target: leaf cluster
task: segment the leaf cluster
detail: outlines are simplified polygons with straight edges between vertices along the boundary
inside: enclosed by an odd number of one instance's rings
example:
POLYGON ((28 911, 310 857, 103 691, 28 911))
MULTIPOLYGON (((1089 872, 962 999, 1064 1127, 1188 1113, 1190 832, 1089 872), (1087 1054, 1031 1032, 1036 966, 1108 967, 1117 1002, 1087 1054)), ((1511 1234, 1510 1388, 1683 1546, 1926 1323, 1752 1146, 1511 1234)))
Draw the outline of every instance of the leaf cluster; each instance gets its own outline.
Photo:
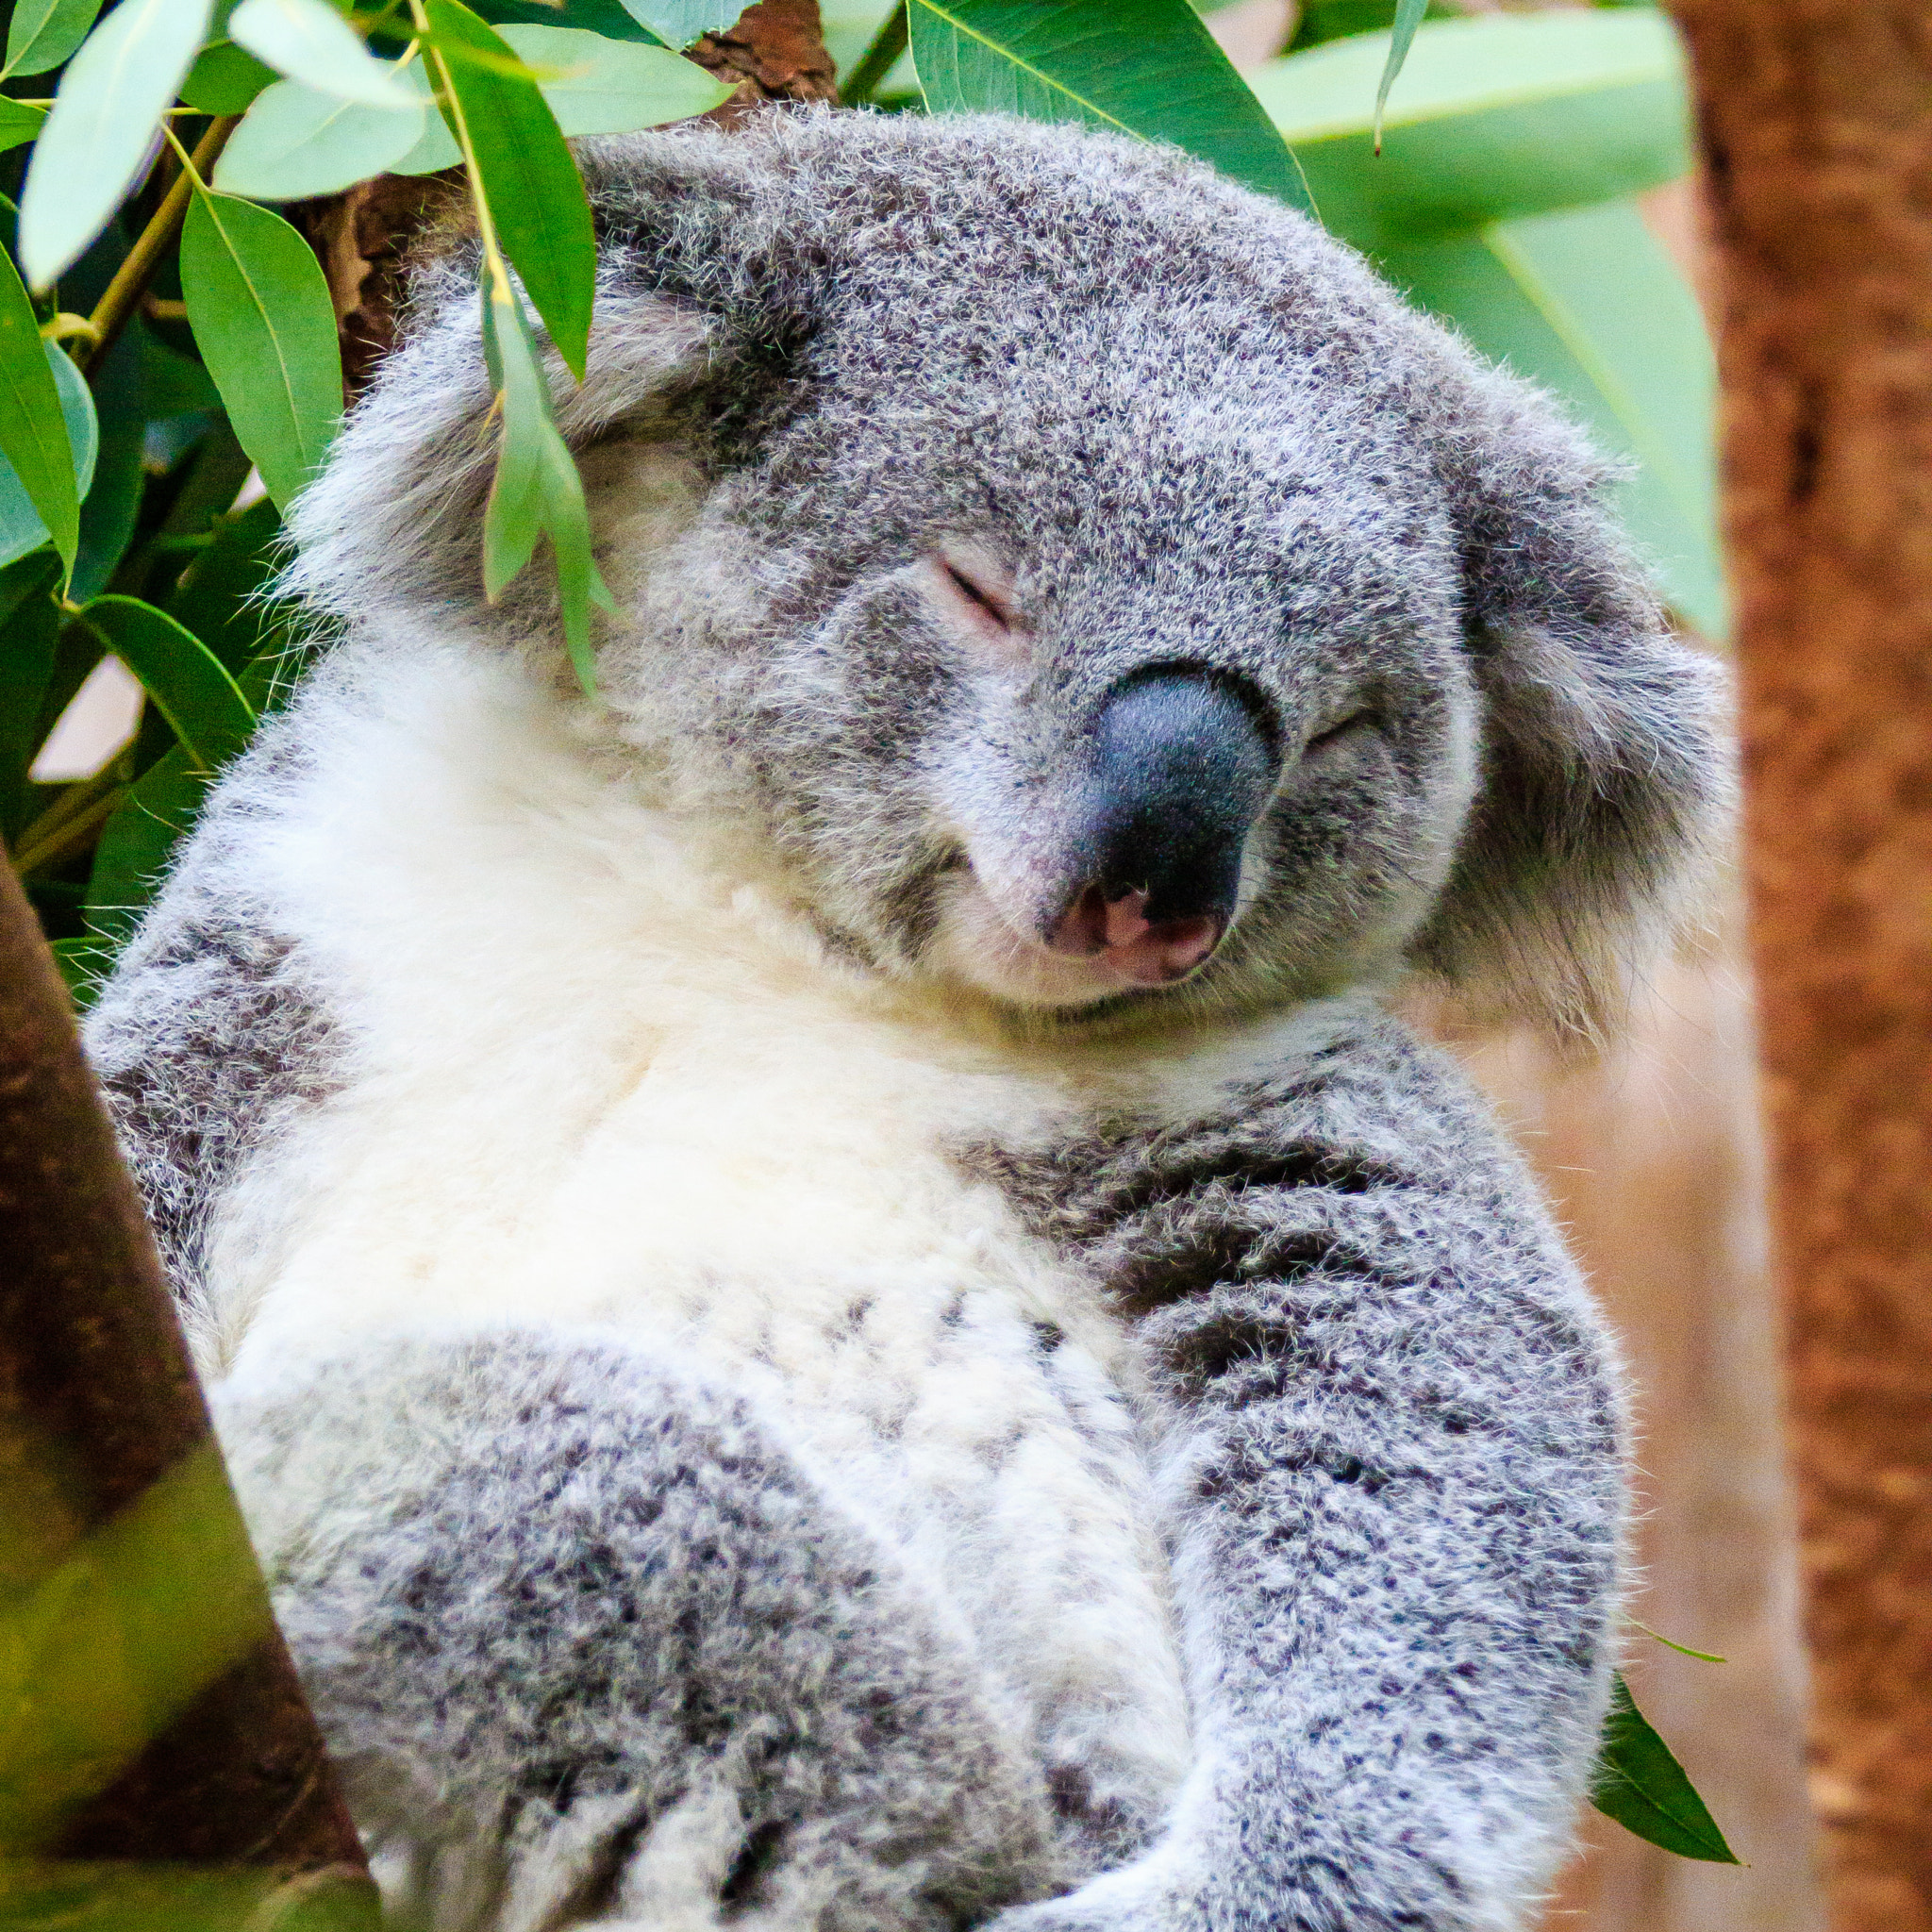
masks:
MULTIPOLYGON (((5 249, 0 255, 0 830, 81 999, 128 933, 211 784, 285 692, 303 643, 272 594, 283 511, 325 457, 342 405, 332 299, 309 242, 278 209, 386 174, 462 173, 477 234, 496 467, 484 530, 484 588, 491 597, 546 553, 568 651, 589 689, 594 610, 609 605, 592 556, 583 491, 553 404, 584 372, 595 294, 593 230, 568 138, 646 127, 709 110, 727 90, 677 51, 738 17, 734 0, 17 0, 0 74, 5 249), (135 735, 97 771, 65 778, 49 769, 47 741, 80 687, 111 658, 145 695, 135 735)), ((1174 142, 1254 189, 1311 211, 1483 350, 1545 384, 1633 463, 1629 517, 1682 615, 1712 633, 1724 622, 1711 505, 1709 351, 1692 297, 1639 215, 1632 197, 1689 169, 1682 62, 1668 22, 1645 6, 1457 18, 1438 0, 1307 0, 1291 50, 1244 77, 1187 0, 827 0, 826 25, 850 100, 907 111, 999 110, 1174 142)), ((1721 1834, 1619 1680, 1596 1802, 1634 1831, 1690 1857, 1729 1858, 1721 1834)))

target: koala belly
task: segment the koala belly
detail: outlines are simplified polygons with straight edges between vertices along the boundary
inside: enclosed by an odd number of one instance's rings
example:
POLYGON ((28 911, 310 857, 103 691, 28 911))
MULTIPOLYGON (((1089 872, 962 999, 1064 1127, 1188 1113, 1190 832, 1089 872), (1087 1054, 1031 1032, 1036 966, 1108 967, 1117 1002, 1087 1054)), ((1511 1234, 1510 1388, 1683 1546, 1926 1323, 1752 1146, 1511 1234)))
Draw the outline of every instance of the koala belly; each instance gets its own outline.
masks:
MULTIPOLYGON (((996 1080, 876 1053, 739 1003, 717 1037, 537 1067, 476 1052, 468 1079, 376 1077, 340 1095, 242 1187, 214 1251, 231 1261, 223 1430, 291 1635, 370 1817, 400 1822, 413 1858, 450 1831, 441 1751, 469 1765, 516 1757, 508 1746, 392 1735, 411 1670, 437 1676, 420 1640, 355 1641, 394 1619, 369 1600, 372 1548, 408 1552, 383 1601, 506 1599, 509 1624, 533 1562, 548 1576, 647 1515, 658 1541, 604 1561, 654 1581, 627 1611, 580 1605, 589 1642, 655 1658, 633 1690, 635 1740, 613 1718, 592 1725, 595 1796, 649 1812, 617 1890, 654 1925, 707 1925, 768 1825, 790 1849, 760 1877, 774 1927, 926 1923, 806 1857, 806 1833, 855 1858, 855 1806, 872 1822, 915 1813, 877 1869, 918 1874, 906 1834, 954 1832, 959 1871, 1006 1872, 1013 1897, 1062 1885, 1131 1855, 1154 1834, 1191 1760, 1186 1700, 1130 1362, 1096 1292, 944 1156, 939 1119, 999 1111, 996 1080), (605 1416, 600 1441, 625 1443, 601 1501, 585 1501, 580 1419, 531 1435, 530 1357, 599 1365, 596 1398, 561 1400, 559 1417, 605 1416), (874 1700, 870 1724, 924 1733, 894 1746, 833 1755, 780 1804, 758 1734, 854 1736, 853 1698, 874 1700), (663 1710, 726 1704, 716 1737, 663 1727, 663 1710), (713 1562, 741 1584, 679 1599, 664 1581, 713 1562), (415 1509, 449 1544, 442 1581, 425 1585, 415 1509), (608 1767, 626 1755, 671 1764, 630 1785, 608 1767), (547 1556, 495 1547, 520 1519, 547 1556), (688 1632, 690 1657, 664 1652, 664 1624, 688 1632), (939 1690, 908 1688, 907 1647, 939 1690), (671 1507, 694 1483, 712 1499, 703 1510, 671 1507), (471 1504, 499 1468, 525 1475, 471 1504), (693 1661, 710 1646, 734 1659, 727 1673, 693 1661)), ((488 1728, 520 1684, 549 1715, 529 1720, 525 1757, 569 1788, 582 1714, 534 1656, 521 1680, 475 1666, 475 1723, 488 1728)), ((502 1638, 448 1641, 444 1612, 441 1657, 515 1656, 502 1638)), ((463 1706, 460 1683, 421 1692, 438 1713, 463 1706)), ((609 1668, 590 1672, 584 1698, 610 1702, 609 1668)), ((551 1825, 541 1870, 568 1874, 551 1825)))

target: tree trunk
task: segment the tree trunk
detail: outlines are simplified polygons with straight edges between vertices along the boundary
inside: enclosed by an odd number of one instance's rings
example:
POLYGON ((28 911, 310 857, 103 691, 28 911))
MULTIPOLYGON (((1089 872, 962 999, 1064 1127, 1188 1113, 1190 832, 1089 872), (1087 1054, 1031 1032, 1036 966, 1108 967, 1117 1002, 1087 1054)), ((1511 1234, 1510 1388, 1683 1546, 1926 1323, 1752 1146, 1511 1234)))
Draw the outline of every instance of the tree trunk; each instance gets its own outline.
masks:
POLYGON ((1725 523, 1737 591, 1747 858, 1777 1248, 1786 1307, 1786 1366, 1812 1674, 1812 1792, 1824 1833, 1836 1932, 1932 1932, 1932 15, 1916 0, 1675 0, 1691 49, 1721 285, 1725 523))
POLYGON ((360 1849, 266 1599, 143 1217, 75 1035, 70 1008, 33 914, 9 866, 0 864, 0 1594, 9 1642, 0 1690, 9 1775, 0 1787, 0 1920, 87 1924, 89 1911, 133 1924, 218 1880, 266 1926, 291 1917, 374 1925, 374 1896, 360 1849), (201 1874, 155 1872, 160 1864, 203 1867, 201 1874))

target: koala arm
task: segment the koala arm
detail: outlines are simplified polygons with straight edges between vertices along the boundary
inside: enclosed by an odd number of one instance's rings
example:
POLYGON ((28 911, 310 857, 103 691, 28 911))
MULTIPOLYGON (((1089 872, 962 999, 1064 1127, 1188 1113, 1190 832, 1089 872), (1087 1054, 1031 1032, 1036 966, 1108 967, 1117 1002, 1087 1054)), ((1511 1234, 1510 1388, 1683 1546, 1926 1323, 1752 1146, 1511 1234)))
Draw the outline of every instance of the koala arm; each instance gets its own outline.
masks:
POLYGON ((1131 1928, 1494 1931, 1522 1924, 1568 1845, 1607 1698, 1624 1529, 1624 1450, 1619 1375, 1591 1306, 1519 1165, 1446 1065, 1386 1022, 1255 1091, 1240 1111, 1103 1154, 1071 1218, 1135 1326, 1157 1393, 1160 1471, 1198 1729, 1198 1761, 1165 1840, 1143 1860, 1008 1922, 1014 1929, 1131 1928))

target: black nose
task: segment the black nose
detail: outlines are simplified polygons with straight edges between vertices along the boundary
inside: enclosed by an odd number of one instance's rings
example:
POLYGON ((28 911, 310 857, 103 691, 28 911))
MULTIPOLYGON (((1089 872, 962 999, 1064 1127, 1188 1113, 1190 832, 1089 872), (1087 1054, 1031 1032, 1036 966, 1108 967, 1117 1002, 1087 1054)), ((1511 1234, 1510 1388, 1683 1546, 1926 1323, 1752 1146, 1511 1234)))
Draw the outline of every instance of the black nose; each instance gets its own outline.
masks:
POLYGON ((1278 759, 1257 704, 1230 683, 1204 673, 1179 668, 1141 676, 1114 691, 1093 724, 1088 781, 1074 835, 1075 880, 1053 942, 1062 951, 1090 953, 1106 941, 1105 908, 1129 899, 1147 926, 1187 930, 1202 958, 1220 938, 1236 910, 1244 840, 1277 782, 1278 759))

